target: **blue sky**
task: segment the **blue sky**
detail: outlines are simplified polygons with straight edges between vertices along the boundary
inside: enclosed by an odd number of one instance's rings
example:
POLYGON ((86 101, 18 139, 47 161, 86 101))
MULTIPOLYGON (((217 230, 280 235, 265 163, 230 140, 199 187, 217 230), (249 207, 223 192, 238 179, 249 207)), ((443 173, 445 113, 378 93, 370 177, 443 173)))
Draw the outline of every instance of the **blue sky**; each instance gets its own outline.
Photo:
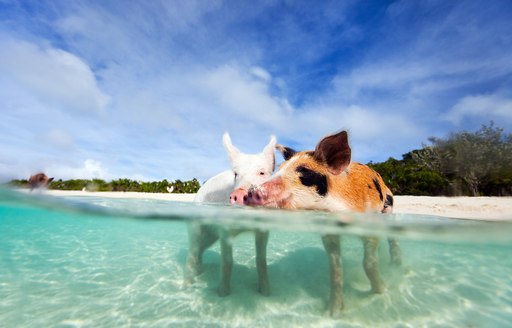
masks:
POLYGON ((123 177, 145 180, 207 178, 230 167, 220 139, 225 131, 230 132, 234 144, 247 153, 260 151, 273 133, 279 142, 297 149, 312 149, 322 136, 344 129, 348 130, 354 160, 365 163, 383 161, 421 147, 430 136, 445 137, 450 131, 475 130, 491 121, 512 133, 512 2, 508 1, 181 1, 20 1, 0 0, 0 179, 25 178, 40 169, 57 178, 92 178, 113 179, 123 177))

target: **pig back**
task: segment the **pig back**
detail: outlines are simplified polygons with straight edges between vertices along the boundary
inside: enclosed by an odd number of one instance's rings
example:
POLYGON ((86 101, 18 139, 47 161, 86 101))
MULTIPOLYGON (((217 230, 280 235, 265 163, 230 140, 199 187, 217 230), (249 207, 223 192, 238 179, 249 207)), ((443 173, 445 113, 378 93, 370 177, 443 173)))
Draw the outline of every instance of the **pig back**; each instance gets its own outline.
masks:
POLYGON ((229 203, 229 197, 234 188, 234 173, 230 170, 226 170, 207 180, 201 187, 198 191, 194 199, 195 202, 204 202, 225 203, 229 203))

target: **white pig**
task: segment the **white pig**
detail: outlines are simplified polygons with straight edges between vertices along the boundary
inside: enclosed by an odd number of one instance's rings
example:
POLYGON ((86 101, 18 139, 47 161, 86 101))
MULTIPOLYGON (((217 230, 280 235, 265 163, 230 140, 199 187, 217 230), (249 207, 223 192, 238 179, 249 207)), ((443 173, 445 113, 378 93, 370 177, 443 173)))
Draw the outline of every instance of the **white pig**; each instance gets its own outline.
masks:
MULTIPOLYGON (((228 155, 231 165, 231 170, 224 171, 208 180, 200 189, 195 198, 195 202, 208 202, 242 204, 249 188, 260 184, 271 176, 275 165, 275 157, 274 152, 276 141, 275 137, 271 136, 270 141, 260 154, 243 154, 232 143, 229 134, 225 133, 223 137, 223 143, 228 155), (230 195, 235 189, 238 191, 230 195)), ((189 251, 187 259, 185 280, 187 284, 193 283, 195 277, 199 274, 203 252, 219 239, 221 244, 221 281, 217 292, 221 297, 230 294, 230 283, 233 263, 231 239, 242 231, 238 230, 226 230, 219 226, 191 223, 189 227, 189 251)), ((269 295, 270 291, 268 279, 266 257, 266 248, 269 235, 268 231, 255 230, 256 261, 259 283, 259 292, 264 295, 269 295)))

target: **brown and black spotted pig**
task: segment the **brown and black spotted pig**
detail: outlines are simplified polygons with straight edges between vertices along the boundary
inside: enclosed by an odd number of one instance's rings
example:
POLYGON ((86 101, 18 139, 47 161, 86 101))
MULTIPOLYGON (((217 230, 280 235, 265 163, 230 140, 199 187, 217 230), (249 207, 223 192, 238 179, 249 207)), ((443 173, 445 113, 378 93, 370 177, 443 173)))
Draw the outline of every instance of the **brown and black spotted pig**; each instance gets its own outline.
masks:
MULTIPOLYGON (((326 137, 319 142, 314 151, 307 151, 297 152, 289 148, 281 146, 276 146, 283 154, 285 161, 273 176, 259 187, 249 190, 245 204, 250 205, 261 205, 289 209, 308 209, 332 211, 347 211, 391 213, 393 205, 393 196, 379 174, 365 165, 351 161, 351 150, 349 146, 347 132, 342 132, 326 137)), ((326 235, 321 238, 329 258, 330 268, 331 290, 329 309, 331 315, 338 315, 344 307, 343 294, 343 274, 340 253, 340 239, 338 235, 326 235)), ((362 237, 364 248, 364 258, 363 263, 365 272, 370 282, 372 291, 376 293, 382 293, 385 288, 377 267, 377 257, 378 237, 362 237)), ((389 239, 391 259, 392 263, 401 264, 401 253, 397 240, 389 239)))
POLYGON ((46 174, 42 173, 38 173, 31 176, 28 181, 28 186, 29 186, 31 190, 38 188, 46 188, 50 182, 51 182, 55 179, 53 177, 49 178, 46 174))

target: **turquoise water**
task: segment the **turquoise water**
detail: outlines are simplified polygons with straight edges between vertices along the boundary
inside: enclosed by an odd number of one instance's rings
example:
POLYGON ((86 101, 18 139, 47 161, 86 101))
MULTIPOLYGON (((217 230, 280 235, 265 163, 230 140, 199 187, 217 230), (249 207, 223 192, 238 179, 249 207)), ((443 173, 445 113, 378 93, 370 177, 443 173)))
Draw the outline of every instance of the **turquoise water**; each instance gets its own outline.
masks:
POLYGON ((510 327, 512 320, 512 223, 479 222, 407 215, 378 216, 336 215, 317 212, 291 212, 151 200, 111 199, 96 197, 57 198, 21 195, 8 190, 0 190, 0 326, 7 327, 341 327, 510 327), (234 266, 231 295, 220 299, 215 292, 219 279, 219 244, 204 253, 203 272, 192 287, 183 287, 183 271, 188 248, 187 221, 222 222, 225 226, 270 228, 271 232, 267 250, 272 295, 267 298, 258 294, 253 234, 244 233, 234 239, 234 266), (358 235, 399 236, 405 264, 399 269, 390 266, 385 241, 380 248, 380 269, 387 286, 386 292, 380 295, 368 294, 369 285, 362 267, 362 247, 358 235), (345 308, 341 317, 332 320, 325 312, 329 293, 328 262, 319 237, 324 232, 342 233, 342 254, 345 276, 345 308))

